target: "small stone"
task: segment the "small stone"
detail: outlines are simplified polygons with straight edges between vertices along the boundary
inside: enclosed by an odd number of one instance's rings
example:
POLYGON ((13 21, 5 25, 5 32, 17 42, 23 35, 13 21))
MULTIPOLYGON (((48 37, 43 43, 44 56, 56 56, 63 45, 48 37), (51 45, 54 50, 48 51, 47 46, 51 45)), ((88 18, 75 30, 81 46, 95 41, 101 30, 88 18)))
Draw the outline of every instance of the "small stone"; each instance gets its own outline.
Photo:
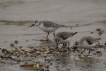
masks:
POLYGON ((88 55, 87 57, 91 58, 89 57, 92 57, 88 55))
POLYGON ((30 57, 30 53, 28 52, 25 54, 29 57, 30 57))
POLYGON ((37 63, 36 64, 35 63, 33 67, 35 68, 33 69, 39 69, 40 67, 38 63, 37 63))
POLYGON ((99 30, 98 34, 101 35, 104 33, 100 31, 99 30))
POLYGON ((11 43, 10 46, 13 47, 14 47, 14 43, 11 43))
POLYGON ((91 34, 95 33, 93 32, 95 31, 90 31, 91 34))
POLYGON ((18 41, 16 40, 13 42, 16 44, 18 44, 18 41))
POLYGON ((13 51, 18 51, 18 49, 19 48, 15 47, 14 46, 13 51))
POLYGON ((100 31, 102 29, 98 28, 97 27, 96 31, 100 31))
POLYGON ((91 51, 95 51, 95 48, 91 48, 91 51))
POLYGON ((23 47, 24 46, 19 46, 19 49, 22 49, 23 47))
POLYGON ((7 49, 2 49, 2 53, 6 54, 7 53, 8 53, 7 49))
POLYGON ((49 41, 49 39, 47 38, 44 38, 40 39, 40 41, 49 41))
POLYGON ((70 71, 70 69, 68 68, 64 71, 70 71))
POLYGON ((45 59, 47 56, 47 54, 44 54, 45 59))
POLYGON ((28 40, 25 41, 28 42, 28 40))
POLYGON ((100 56, 102 56, 102 52, 98 50, 98 51, 95 52, 100 56))
POLYGON ((61 53, 59 52, 55 52, 59 55, 61 53))
POLYGON ((0 59, 0 63, 4 63, 4 61, 1 57, 0 59))
POLYGON ((46 65, 45 68, 49 69, 49 65, 46 65))
POLYGON ((84 58, 84 55, 81 54, 77 56, 79 56, 79 58, 84 58))
POLYGON ((98 51, 95 52, 97 53, 102 53, 102 52, 98 50, 98 51))

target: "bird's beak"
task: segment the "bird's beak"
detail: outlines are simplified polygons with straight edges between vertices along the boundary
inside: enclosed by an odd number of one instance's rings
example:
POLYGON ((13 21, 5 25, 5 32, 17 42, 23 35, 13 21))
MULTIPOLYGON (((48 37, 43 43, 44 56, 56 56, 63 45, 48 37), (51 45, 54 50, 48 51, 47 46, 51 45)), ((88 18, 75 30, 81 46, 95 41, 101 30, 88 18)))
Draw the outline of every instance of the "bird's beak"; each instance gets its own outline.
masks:
POLYGON ((34 26, 34 25, 33 23, 30 27, 34 26))

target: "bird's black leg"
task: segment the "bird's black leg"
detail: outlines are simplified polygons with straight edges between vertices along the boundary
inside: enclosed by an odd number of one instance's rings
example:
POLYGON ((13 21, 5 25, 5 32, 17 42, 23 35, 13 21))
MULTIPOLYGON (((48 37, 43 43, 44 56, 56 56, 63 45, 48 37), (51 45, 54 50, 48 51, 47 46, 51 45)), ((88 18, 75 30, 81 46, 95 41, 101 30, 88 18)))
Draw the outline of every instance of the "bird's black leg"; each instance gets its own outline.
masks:
POLYGON ((70 43, 70 42, 68 42, 68 49, 69 51, 70 43))
POLYGON ((46 37, 47 38, 48 38, 49 32, 48 33, 46 37))
POLYGON ((54 30, 53 35, 55 38, 55 32, 54 30))
POLYGON ((56 41, 56 49, 58 49, 58 43, 56 41))
POLYGON ((91 52, 90 48, 88 54, 90 54, 90 50, 91 52))
POLYGON ((85 52, 86 49, 83 49, 85 50, 80 53, 84 54, 82 53, 85 52))

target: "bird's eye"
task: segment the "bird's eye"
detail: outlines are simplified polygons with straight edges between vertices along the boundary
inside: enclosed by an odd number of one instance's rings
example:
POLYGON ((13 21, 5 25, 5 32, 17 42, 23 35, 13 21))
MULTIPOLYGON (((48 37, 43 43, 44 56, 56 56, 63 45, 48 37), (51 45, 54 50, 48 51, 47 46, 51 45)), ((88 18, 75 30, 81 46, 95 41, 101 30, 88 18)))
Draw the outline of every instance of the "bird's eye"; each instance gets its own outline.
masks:
POLYGON ((36 20, 35 23, 37 23, 36 20))

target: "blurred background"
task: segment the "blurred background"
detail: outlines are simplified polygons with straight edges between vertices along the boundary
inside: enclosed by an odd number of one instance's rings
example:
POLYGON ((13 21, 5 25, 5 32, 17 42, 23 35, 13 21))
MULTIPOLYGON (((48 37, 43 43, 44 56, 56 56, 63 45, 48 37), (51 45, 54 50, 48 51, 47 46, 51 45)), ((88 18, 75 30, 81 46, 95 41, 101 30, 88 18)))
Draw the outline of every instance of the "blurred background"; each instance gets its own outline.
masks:
POLYGON ((85 23, 83 24, 90 22, 98 21, 102 21, 106 20, 106 0, 0 0, 0 24, 3 23, 7 23, 9 24, 13 23, 15 24, 20 23, 24 21, 25 23, 32 22, 37 19, 40 20, 49 20, 64 24, 68 24, 85 23))

